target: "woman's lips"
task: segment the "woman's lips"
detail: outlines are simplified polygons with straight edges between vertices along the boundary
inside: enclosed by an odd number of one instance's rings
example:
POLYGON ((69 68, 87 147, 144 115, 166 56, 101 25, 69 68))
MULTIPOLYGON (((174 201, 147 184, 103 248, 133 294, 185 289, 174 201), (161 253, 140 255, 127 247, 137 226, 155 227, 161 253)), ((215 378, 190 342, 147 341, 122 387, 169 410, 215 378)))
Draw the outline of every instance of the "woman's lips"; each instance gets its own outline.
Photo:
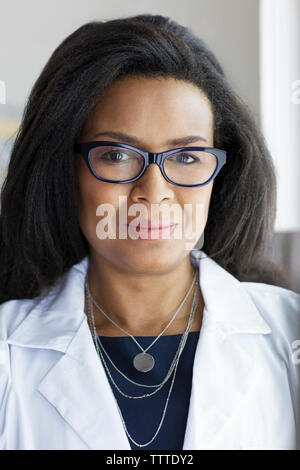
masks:
POLYGON ((177 224, 173 224, 166 226, 149 225, 148 227, 141 226, 139 223, 136 227, 136 232, 138 232, 140 236, 139 238, 151 241, 152 240, 168 239, 173 232, 177 224))
POLYGON ((154 224, 144 225, 138 224, 136 228, 147 230, 156 230, 164 228, 168 228, 173 226, 176 224, 172 224, 162 225, 154 224))
POLYGON ((171 222, 170 220, 150 220, 144 219, 146 220, 140 220, 140 221, 137 226, 138 227, 140 227, 144 229, 156 229, 165 228, 169 227, 173 225, 176 225, 175 222, 171 222))

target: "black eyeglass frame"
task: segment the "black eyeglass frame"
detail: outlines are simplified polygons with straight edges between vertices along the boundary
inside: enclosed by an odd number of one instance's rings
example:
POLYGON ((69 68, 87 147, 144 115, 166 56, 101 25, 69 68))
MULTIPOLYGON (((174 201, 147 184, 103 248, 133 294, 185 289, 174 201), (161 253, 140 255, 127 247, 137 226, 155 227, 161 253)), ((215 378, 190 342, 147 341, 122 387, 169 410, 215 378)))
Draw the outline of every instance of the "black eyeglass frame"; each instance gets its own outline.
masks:
POLYGON ((112 183, 127 183, 136 181, 143 175, 147 168, 152 163, 157 163, 164 177, 168 182, 177 186, 190 187, 197 187, 205 185, 215 178, 223 166, 226 162, 226 151, 211 147, 195 146, 185 147, 181 147, 158 153, 151 153, 130 145, 111 141, 92 141, 90 142, 75 143, 74 147, 74 151, 83 157, 89 169, 95 178, 102 181, 112 183), (144 159, 144 166, 137 177, 127 180, 123 180, 121 181, 104 179, 95 173, 89 158, 90 150, 99 146, 116 146, 134 151, 140 154, 144 159), (217 158, 217 165, 212 175, 206 182, 192 185, 183 184, 177 183, 169 179, 164 170, 163 165, 165 159, 171 155, 183 151, 190 151, 188 150, 205 151, 211 153, 217 158))

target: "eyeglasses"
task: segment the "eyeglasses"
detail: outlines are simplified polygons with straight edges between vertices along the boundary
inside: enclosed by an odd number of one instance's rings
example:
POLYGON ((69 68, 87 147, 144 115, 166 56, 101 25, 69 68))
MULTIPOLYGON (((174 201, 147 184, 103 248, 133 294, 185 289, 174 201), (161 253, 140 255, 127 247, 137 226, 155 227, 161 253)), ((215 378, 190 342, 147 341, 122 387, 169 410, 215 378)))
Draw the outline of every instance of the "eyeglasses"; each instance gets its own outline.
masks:
POLYGON ((92 174, 98 179, 105 182, 114 183, 129 183, 137 180, 143 175, 147 168, 152 163, 157 163, 165 179, 172 184, 187 187, 200 186, 208 184, 212 179, 216 177, 222 167, 226 162, 226 151, 210 147, 186 147, 178 148, 159 153, 151 153, 129 145, 117 142, 107 141, 93 141, 91 142, 76 143, 74 146, 74 151, 82 156, 92 174))

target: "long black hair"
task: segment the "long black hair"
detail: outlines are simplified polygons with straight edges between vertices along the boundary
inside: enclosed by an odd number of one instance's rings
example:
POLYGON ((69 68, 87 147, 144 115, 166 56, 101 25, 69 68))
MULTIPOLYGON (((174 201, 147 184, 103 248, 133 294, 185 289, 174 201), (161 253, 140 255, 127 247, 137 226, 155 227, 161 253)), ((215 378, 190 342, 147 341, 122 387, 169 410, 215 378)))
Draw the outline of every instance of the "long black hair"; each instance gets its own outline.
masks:
POLYGON ((162 15, 143 14, 136 16, 84 24, 66 38, 56 49, 44 67, 33 87, 26 104, 12 150, 7 174, 1 193, 0 238, 0 303, 12 299, 35 297, 51 286, 72 266, 89 253, 89 245, 79 227, 76 198, 76 177, 73 147, 90 112, 110 84, 121 76, 172 77, 192 83, 201 88, 212 103, 214 115, 214 146, 227 151, 227 161, 214 183, 202 250, 241 281, 262 282, 288 287, 286 272, 271 259, 270 250, 276 207, 276 182, 273 164, 263 138, 248 107, 232 90, 226 79, 220 63, 204 42, 189 29, 162 15))

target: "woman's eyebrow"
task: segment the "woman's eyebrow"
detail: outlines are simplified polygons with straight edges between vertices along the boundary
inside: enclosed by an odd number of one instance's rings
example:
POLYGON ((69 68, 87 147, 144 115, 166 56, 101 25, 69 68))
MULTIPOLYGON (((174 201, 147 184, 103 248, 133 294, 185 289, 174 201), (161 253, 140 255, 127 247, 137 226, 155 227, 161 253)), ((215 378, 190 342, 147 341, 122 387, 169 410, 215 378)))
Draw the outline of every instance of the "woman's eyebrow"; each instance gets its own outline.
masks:
MULTIPOLYGON (((128 135, 122 132, 116 131, 104 131, 94 135, 93 138, 99 137, 105 135, 134 145, 138 145, 141 143, 137 137, 128 135)), ((165 143, 166 146, 184 146, 197 141, 201 140, 207 142, 207 139, 198 135, 190 135, 192 136, 187 136, 180 138, 173 139, 166 142, 165 143)))

